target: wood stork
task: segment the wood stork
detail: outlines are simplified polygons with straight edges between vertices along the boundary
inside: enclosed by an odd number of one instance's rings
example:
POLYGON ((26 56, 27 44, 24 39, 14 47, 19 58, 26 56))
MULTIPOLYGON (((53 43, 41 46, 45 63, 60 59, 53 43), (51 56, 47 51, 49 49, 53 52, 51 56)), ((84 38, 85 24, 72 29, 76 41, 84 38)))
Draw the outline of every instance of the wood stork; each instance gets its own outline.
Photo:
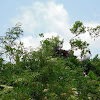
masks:
POLYGON ((81 61, 86 61, 84 60, 90 59, 90 58, 92 55, 90 51, 90 50, 82 57, 81 61))
MULTIPOLYGON (((82 57, 81 62, 83 62, 89 59, 90 59, 90 58, 92 55, 90 51, 90 50, 82 57)), ((83 73, 86 78, 87 74, 86 73, 83 69, 83 73)), ((84 66, 86 65, 82 65, 82 69, 84 66)))

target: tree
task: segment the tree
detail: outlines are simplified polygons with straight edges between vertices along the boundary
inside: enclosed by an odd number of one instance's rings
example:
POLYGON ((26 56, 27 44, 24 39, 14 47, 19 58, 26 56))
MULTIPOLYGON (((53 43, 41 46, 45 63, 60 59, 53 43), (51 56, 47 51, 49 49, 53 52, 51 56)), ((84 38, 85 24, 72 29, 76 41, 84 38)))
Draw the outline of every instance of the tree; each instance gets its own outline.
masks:
POLYGON ((43 52, 44 52, 50 55, 51 57, 55 52, 56 54, 56 50, 60 50, 63 46, 63 42, 65 41, 59 39, 59 36, 56 37, 48 38, 44 40, 41 41, 40 44, 42 48, 43 52))
POLYGON ((89 50, 88 45, 89 47, 89 42, 88 44, 85 40, 84 42, 80 39, 73 39, 71 40, 70 41, 71 49, 74 50, 79 50, 80 48, 81 52, 81 59, 89 50))
POLYGON ((16 49, 17 42, 16 41, 22 34, 23 36, 23 30, 22 30, 20 25, 18 24, 16 24, 14 28, 13 26, 11 29, 9 27, 8 32, 6 32, 4 37, 0 37, 0 39, 1 43, 0 41, 1 46, 0 46, 3 50, 5 52, 0 53, 2 54, 6 54, 6 56, 8 56, 11 62, 12 57, 14 54, 14 52, 16 49))
POLYGON ((100 37, 100 26, 98 26, 95 28, 89 27, 85 27, 82 22, 78 21, 76 21, 72 28, 70 30, 75 36, 70 40, 70 44, 72 49, 78 50, 79 48, 81 51, 81 59, 83 55, 84 57, 84 53, 85 55, 90 49, 88 47, 89 45, 90 44, 85 41, 83 41, 79 38, 76 38, 81 34, 85 34, 83 33, 88 32, 92 39, 93 37, 95 41, 95 37, 96 39, 99 35, 100 37))
POLYGON ((83 24, 82 22, 78 21, 76 21, 72 28, 70 30, 74 35, 75 33, 75 37, 80 36, 78 35, 82 34, 86 32, 86 28, 83 24))
POLYGON ((88 31, 90 36, 92 37, 90 38, 94 38, 94 40, 98 37, 100 36, 100 26, 98 26, 94 28, 92 27, 87 27, 87 31, 88 31))
MULTIPOLYGON (((84 64, 80 62, 73 54, 73 51, 71 56, 65 59, 61 56, 51 56, 55 53, 60 53, 60 54, 64 51, 62 48, 63 44, 63 40, 59 40, 59 39, 58 35, 57 37, 48 38, 40 42, 41 47, 36 51, 32 50, 34 51, 28 52, 28 51, 24 49, 23 44, 22 42, 18 43, 14 40, 15 45, 10 47, 13 49, 11 55, 8 56, 12 56, 15 59, 16 63, 14 64, 7 62, 9 63, 4 63, 3 66, 5 67, 4 71, 0 71, 0 98, 5 100, 5 98, 9 100, 14 100, 12 99, 21 100, 34 100, 32 99, 39 100, 90 100, 99 100, 100 98, 100 60, 97 55, 94 59, 88 60, 83 63, 86 65, 85 69, 88 65, 90 68, 89 74, 85 77, 84 78, 82 66, 80 65, 84 64), (55 50, 56 49, 60 52, 56 52, 55 50), (24 59, 20 60, 21 56, 24 59)), ((85 41, 81 41, 78 37, 78 39, 75 38, 80 35, 77 32, 77 36, 74 37, 70 42, 71 46, 73 50, 76 49, 87 50, 89 44, 85 41)), ((0 64, 2 64, 4 59, 0 58, 0 59, 0 64)), ((82 22, 79 26, 80 26, 84 27, 83 26, 82 22)), ((44 37, 43 34, 40 34, 41 37, 44 37)), ((78 26, 79 25, 76 26, 78 30, 78 26)), ((12 51, 8 51, 8 53, 10 52, 12 51)), ((2 45, 5 46, 5 45, 6 44, 2 45)))

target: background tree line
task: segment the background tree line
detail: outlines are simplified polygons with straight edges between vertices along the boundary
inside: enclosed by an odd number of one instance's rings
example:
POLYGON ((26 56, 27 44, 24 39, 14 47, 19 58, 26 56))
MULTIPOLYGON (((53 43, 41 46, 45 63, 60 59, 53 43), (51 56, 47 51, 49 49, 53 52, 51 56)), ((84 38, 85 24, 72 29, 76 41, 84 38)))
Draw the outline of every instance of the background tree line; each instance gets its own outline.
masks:
MULTIPOLYGON (((45 39, 45 40, 40 41, 40 43, 41 47, 36 51, 27 51, 22 42, 17 43, 17 39, 22 35, 23 35, 23 30, 22 30, 20 25, 16 25, 7 31, 4 37, 0 37, 0 46, 3 50, 3 52, 0 52, 0 96, 1 100, 14 100, 12 99, 19 100, 99 100, 100 98, 100 60, 97 55, 92 59, 88 59, 84 61, 79 61, 75 55, 74 54, 74 50, 76 50, 80 49, 81 51, 81 58, 89 51, 89 47, 88 49, 89 44, 85 41, 83 41, 79 38, 77 38, 80 34, 84 34, 88 31, 91 37, 91 38, 95 39, 99 36, 100 26, 98 26, 95 28, 85 27, 82 22, 78 21, 77 20, 71 29, 70 29, 74 36, 69 42, 71 46, 71 50, 70 51, 64 50, 62 49, 64 41, 59 39, 60 38, 59 36, 45 39), (3 55, 9 56, 10 62, 4 63, 3 55), (87 77, 85 77, 83 72, 87 73, 87 77), (13 59, 15 63, 11 63, 13 59)), ((44 35, 39 33, 40 37, 44 37, 44 35)))

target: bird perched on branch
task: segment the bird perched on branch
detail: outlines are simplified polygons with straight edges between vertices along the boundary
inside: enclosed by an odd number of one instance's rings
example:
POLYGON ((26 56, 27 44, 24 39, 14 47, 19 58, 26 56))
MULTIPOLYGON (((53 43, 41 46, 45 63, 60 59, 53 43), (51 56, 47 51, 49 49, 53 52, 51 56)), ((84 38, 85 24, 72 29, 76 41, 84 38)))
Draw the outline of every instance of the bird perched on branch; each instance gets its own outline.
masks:
POLYGON ((90 59, 90 58, 92 55, 90 51, 90 50, 82 57, 81 61, 86 61, 84 60, 90 59))
POLYGON ((81 62, 83 63, 81 67, 83 68, 83 73, 85 77, 86 77, 91 68, 91 64, 90 63, 86 63, 89 58, 90 60, 90 58, 92 55, 90 51, 90 50, 82 57, 81 62), (87 67, 86 71, 85 69, 84 71, 84 67, 87 67))

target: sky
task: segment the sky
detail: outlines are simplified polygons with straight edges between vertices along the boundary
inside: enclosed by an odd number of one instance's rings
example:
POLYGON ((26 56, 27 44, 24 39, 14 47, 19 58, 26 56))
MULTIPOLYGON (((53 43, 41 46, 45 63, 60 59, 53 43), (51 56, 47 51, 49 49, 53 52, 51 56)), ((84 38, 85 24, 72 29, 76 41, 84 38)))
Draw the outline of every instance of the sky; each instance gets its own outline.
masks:
MULTIPOLYGON (((69 41, 73 36, 69 30, 75 22, 76 21, 81 21, 86 26, 93 27, 97 27, 95 26, 100 25, 100 8, 99 3, 100 5, 100 0, 0 0, 0 36, 4 36, 7 29, 13 27, 16 23, 20 22, 22 24, 22 28, 24 31, 24 35, 20 39, 24 44, 26 47, 31 46, 36 49, 39 45, 41 39, 38 34, 43 33, 44 33, 45 38, 52 37, 50 36, 55 36, 59 35, 60 37, 60 39, 64 39, 64 42, 63 49, 67 49, 66 50, 70 49, 69 41)), ((88 33, 85 34, 80 36, 81 39, 90 43, 90 46, 89 47, 91 51, 93 58, 98 53, 100 58, 100 47, 99 45, 100 41, 100 37, 98 37, 95 41, 92 39, 90 37, 88 33)), ((75 55, 79 56, 79 52, 75 52, 75 55)))

